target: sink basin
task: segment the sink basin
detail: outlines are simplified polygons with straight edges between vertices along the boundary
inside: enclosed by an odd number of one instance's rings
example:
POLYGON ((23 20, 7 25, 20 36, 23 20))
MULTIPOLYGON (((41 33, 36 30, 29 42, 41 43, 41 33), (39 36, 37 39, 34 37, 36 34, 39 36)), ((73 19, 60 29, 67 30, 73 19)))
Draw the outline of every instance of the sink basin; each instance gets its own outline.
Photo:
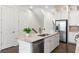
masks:
POLYGON ((40 34, 37 36, 46 36, 50 34, 48 34, 40 34))

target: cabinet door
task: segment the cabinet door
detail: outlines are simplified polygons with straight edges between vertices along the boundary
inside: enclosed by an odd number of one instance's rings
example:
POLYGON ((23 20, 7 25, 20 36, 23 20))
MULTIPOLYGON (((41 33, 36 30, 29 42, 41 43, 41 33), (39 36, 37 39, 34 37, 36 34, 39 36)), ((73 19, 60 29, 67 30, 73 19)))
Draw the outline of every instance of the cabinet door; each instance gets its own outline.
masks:
POLYGON ((0 51, 1 49, 1 6, 0 8, 0 51))
POLYGON ((53 36, 53 46, 54 44, 53 48, 55 49, 59 44, 59 34, 55 34, 57 35, 53 36))
POLYGON ((50 44, 51 40, 50 39, 52 38, 48 38, 44 39, 44 53, 48 53, 51 52, 50 49, 50 44))
POLYGON ((64 12, 60 12, 60 19, 68 19, 68 12, 66 11, 62 11, 64 12))
POLYGON ((76 34, 78 34, 79 32, 69 32, 68 35, 69 33, 68 38, 68 42, 71 43, 76 43, 75 38, 76 34))
POLYGON ((78 26, 79 26, 79 11, 71 11, 69 17, 69 25, 78 26))
POLYGON ((49 37, 44 40, 44 52, 47 53, 52 52, 59 44, 59 34, 57 34, 57 35, 49 37))
POLYGON ((50 38, 50 52, 52 52, 59 44, 59 34, 57 34, 55 35, 51 37, 50 38))
POLYGON ((18 45, 17 44, 17 37, 16 39, 18 32, 18 17, 17 10, 13 8, 5 7, 3 7, 2 10, 2 49, 14 46, 18 45))
POLYGON ((55 39, 52 35, 51 37, 46 38, 44 44, 44 52, 47 53, 52 52, 55 47, 54 43, 55 45, 55 39))

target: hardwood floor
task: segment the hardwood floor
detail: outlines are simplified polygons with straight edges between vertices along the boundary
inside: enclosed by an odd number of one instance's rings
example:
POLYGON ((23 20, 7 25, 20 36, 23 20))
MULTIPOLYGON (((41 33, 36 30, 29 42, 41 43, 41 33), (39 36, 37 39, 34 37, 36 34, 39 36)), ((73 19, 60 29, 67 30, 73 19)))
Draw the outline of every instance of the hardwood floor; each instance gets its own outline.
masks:
MULTIPOLYGON (((60 43, 60 45, 51 53, 75 53, 75 45, 71 44, 60 43)), ((20 46, 15 46, 17 47, 13 47, 2 50, 1 53, 18 53, 19 49, 17 48, 20 46)))
POLYGON ((12 47, 5 49, 2 50, 1 53, 18 53, 19 49, 19 46, 16 46, 12 47))
POLYGON ((51 53, 75 53, 75 51, 76 45, 74 44, 67 43, 69 44, 64 43, 60 43, 60 45, 51 53))

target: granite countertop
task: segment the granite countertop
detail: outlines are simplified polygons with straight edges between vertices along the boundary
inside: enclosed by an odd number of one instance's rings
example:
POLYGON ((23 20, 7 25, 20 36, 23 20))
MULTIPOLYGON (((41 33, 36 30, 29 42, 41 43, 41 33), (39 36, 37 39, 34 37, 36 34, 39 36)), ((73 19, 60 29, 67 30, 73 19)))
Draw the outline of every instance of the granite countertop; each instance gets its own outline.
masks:
MULTIPOLYGON (((37 36, 40 34, 35 34, 31 35, 28 37, 25 35, 20 35, 18 39, 19 40, 23 40, 27 42, 33 42, 44 39, 48 37, 53 36, 57 34, 58 34, 58 32, 54 32, 54 33, 44 36, 37 36)), ((43 34, 44 34, 44 33, 43 32, 43 34)))

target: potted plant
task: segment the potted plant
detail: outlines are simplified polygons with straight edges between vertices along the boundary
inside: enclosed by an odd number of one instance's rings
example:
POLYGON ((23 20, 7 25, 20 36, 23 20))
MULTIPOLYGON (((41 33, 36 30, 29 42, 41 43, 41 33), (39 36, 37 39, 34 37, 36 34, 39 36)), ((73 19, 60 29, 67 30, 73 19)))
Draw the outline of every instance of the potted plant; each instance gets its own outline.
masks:
POLYGON ((29 28, 24 28, 24 30, 23 30, 26 34, 26 36, 29 36, 32 30, 32 29, 28 27, 29 28))

